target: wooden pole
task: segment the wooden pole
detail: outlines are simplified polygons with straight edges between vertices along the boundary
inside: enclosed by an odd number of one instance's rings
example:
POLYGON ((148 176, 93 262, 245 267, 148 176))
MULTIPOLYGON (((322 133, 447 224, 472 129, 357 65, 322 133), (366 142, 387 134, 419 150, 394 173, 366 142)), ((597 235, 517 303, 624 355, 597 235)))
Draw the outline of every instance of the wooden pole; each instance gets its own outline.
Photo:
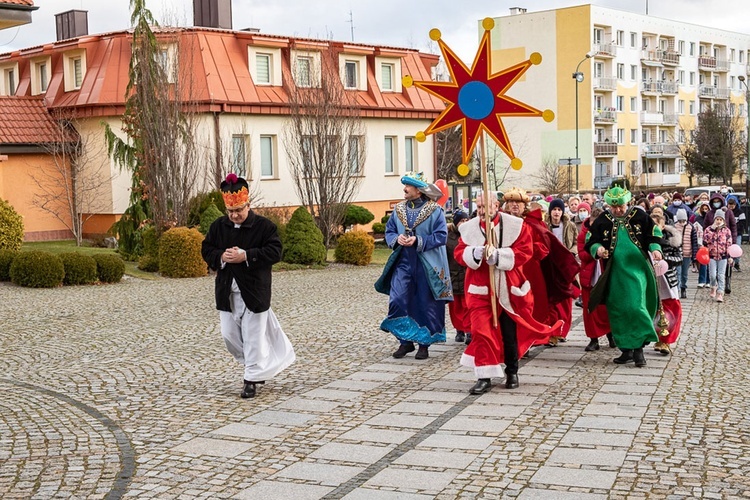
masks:
MULTIPOLYGON (((479 140, 480 152, 480 167, 483 185, 484 214, 486 238, 486 249, 491 246, 496 247, 494 239, 494 234, 492 222, 492 218, 490 215, 490 206, 495 203, 496 197, 490 198, 489 178, 486 157, 485 131, 481 131, 479 140)), ((496 293, 495 274, 493 266, 488 266, 490 277, 490 297, 493 319, 493 328, 497 328, 498 324, 498 315, 496 299, 496 293)))

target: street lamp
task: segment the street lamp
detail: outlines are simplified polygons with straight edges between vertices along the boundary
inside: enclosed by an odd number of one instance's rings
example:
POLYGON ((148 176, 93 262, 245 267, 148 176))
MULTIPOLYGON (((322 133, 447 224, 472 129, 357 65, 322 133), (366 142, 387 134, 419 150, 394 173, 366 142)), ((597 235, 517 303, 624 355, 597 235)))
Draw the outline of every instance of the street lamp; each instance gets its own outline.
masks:
MULTIPOLYGON (((590 51, 584 55, 586 56, 577 64, 576 71, 571 75, 575 81, 575 89, 576 95, 575 99, 576 115, 575 127, 576 129, 576 158, 580 160, 579 151, 579 97, 578 99, 579 94, 578 90, 579 84, 584 81, 584 74, 579 70, 582 63, 596 54, 596 51, 590 51)), ((576 192, 578 191, 579 183, 579 172, 578 165, 576 165, 576 192)))
POLYGON ((745 76, 740 75, 738 78, 742 85, 744 85, 746 89, 745 95, 746 101, 747 131, 747 136, 746 165, 746 170, 745 174, 746 178, 746 188, 745 190, 746 196, 750 196, 750 122, 750 89, 746 80, 745 76))

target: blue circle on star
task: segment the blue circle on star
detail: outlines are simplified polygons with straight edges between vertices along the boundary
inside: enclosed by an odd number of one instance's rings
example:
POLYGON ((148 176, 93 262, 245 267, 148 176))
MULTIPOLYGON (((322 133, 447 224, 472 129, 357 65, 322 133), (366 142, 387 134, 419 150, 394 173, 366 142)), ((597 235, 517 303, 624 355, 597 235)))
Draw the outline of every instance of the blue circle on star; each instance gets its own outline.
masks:
POLYGON ((491 114, 494 108, 495 100, 493 93, 486 83, 478 81, 472 81, 462 86, 458 95, 458 105, 463 114, 468 118, 476 120, 482 120, 491 114))

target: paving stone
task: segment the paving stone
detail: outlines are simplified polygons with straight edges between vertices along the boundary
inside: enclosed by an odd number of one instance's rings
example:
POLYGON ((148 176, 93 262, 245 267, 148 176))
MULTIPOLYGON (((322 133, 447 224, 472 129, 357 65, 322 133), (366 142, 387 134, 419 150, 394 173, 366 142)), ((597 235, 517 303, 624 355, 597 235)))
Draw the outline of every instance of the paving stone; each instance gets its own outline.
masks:
POLYGON ((458 475, 458 471, 433 472, 411 469, 388 467, 377 474, 366 482, 364 486, 385 486, 403 489, 438 492, 445 488, 458 475))
POLYGON ((343 390, 319 388, 302 394, 302 396, 310 398, 339 401, 345 401, 361 397, 361 392, 343 390))
POLYGON ((495 417, 499 419, 509 419, 517 417, 524 411, 524 407, 520 406, 489 404, 475 404, 469 406, 461 411, 458 415, 463 416, 472 416, 495 417))
POLYGON ((333 443, 328 443, 309 455, 311 458, 360 463, 369 464, 373 464, 389 453, 393 448, 393 446, 375 446, 359 444, 333 443))
POLYGON ((324 486, 337 486, 353 477, 365 469, 360 467, 325 464, 303 462, 299 462, 289 466, 278 473, 271 478, 283 478, 300 479, 319 482, 324 486))
POLYGON ((557 500, 606 500, 608 495, 591 493, 575 492, 570 492, 558 490, 533 488, 524 488, 518 496, 518 500, 548 500, 552 499, 557 500))
POLYGON ((206 455, 231 458, 241 454, 253 447, 253 445, 248 443, 234 441, 205 438, 194 438, 187 442, 172 448, 172 451, 179 453, 199 455, 206 455))
POLYGON ((605 429, 629 431, 637 431, 641 424, 641 420, 636 418, 601 417, 579 417, 572 426, 576 428, 597 429, 605 429))
POLYGON ((313 485, 301 484, 289 482, 273 481, 262 481, 236 494, 234 498, 245 500, 287 500, 291 499, 298 500, 319 500, 335 488, 313 485))
POLYGON ((478 455, 473 454, 454 452, 430 451, 410 450, 394 461, 395 464, 416 466, 429 467, 441 467, 453 469, 463 469, 469 466, 478 455))
POLYGON ((365 487, 356 489, 344 497, 342 498, 345 500, 430 500, 435 497, 428 495, 416 494, 393 491, 381 490, 366 488, 365 487))
POLYGON ((418 391, 408 397, 407 400, 415 400, 431 402, 449 402, 454 403, 459 402, 466 398, 466 394, 455 393, 439 391, 418 391))
POLYGON ((641 417, 646 413, 647 408, 642 406, 638 407, 630 405, 620 404, 593 404, 593 403, 586 406, 583 410, 584 415, 614 416, 617 417, 641 417))
POLYGON ((591 400, 592 403, 614 403, 626 405, 642 406, 647 407, 653 398, 650 396, 628 394, 606 393, 597 393, 591 400))
POLYGON ((484 433, 501 433, 511 425, 511 420, 501 420, 494 418, 475 418, 462 416, 458 416, 448 420, 440 429, 448 431, 483 432, 484 433))
POLYGON ((302 425, 319 417, 315 415, 284 411, 270 410, 266 410, 246 418, 248 420, 266 423, 271 423, 283 425, 294 425, 292 426, 302 425))
POLYGON ((614 467, 621 467, 626 457, 627 452, 623 450, 593 450, 577 448, 568 448, 558 447, 553 451, 548 460, 548 463, 589 465, 596 465, 614 467))
POLYGON ((387 412, 431 415, 439 415, 449 410, 452 406, 451 404, 443 403, 413 402, 400 402, 388 409, 387 412))
POLYGON ((422 429, 434 421, 438 417, 432 416, 428 416, 410 415, 394 413, 379 414, 365 422, 366 425, 376 426, 397 427, 422 429))
POLYGON ((383 385, 383 382, 379 382, 359 380, 352 380, 337 380, 323 386, 322 388, 330 388, 350 390, 365 391, 373 390, 383 385))
POLYGON ((377 372, 364 371, 360 371, 352 374, 346 378, 354 380, 377 381, 392 381, 405 376, 403 373, 377 372))
POLYGON ((339 406, 339 403, 330 401, 309 399, 300 397, 295 397, 279 404, 277 408, 283 408, 297 410, 305 410, 315 412, 328 412, 339 406))
POLYGON ((573 444, 596 445, 600 445, 618 447, 630 447, 636 434, 630 433, 623 433, 607 432, 599 430, 583 431, 574 431, 570 430, 564 435, 561 441, 562 444, 573 444))
POLYGON ((540 483, 564 486, 568 486, 585 488, 610 489, 613 485, 617 477, 617 473, 592 469, 573 469, 569 468, 544 466, 540 468, 534 474, 530 480, 531 483, 540 483))
POLYGON ((493 438, 489 438, 476 436, 464 436, 440 433, 431 435, 421 442, 418 447, 425 448, 443 448, 467 450, 483 450, 490 446, 493 442, 493 438))
POLYGON ((410 438, 415 432, 377 429, 369 426, 359 426, 339 436, 339 439, 356 441, 360 441, 382 443, 398 444, 410 438))
POLYGON ((235 424, 229 424, 213 431, 214 434, 222 434, 235 437, 255 439, 272 439, 286 432, 286 429, 282 429, 274 427, 237 423, 235 424))

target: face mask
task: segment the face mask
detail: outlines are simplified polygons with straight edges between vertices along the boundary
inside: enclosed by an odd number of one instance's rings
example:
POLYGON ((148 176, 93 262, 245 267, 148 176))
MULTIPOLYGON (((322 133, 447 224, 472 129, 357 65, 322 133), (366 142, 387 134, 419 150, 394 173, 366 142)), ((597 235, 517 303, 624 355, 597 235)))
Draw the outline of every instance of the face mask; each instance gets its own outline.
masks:
POLYGON ((589 216, 589 213, 586 211, 580 211, 578 214, 579 220, 583 221, 584 220, 589 216))
POLYGON ((682 202, 681 200, 674 200, 673 203, 674 206, 681 206, 682 202))
POLYGON ((715 202, 711 205, 715 208, 718 209, 722 207, 722 203, 720 202, 715 202))

